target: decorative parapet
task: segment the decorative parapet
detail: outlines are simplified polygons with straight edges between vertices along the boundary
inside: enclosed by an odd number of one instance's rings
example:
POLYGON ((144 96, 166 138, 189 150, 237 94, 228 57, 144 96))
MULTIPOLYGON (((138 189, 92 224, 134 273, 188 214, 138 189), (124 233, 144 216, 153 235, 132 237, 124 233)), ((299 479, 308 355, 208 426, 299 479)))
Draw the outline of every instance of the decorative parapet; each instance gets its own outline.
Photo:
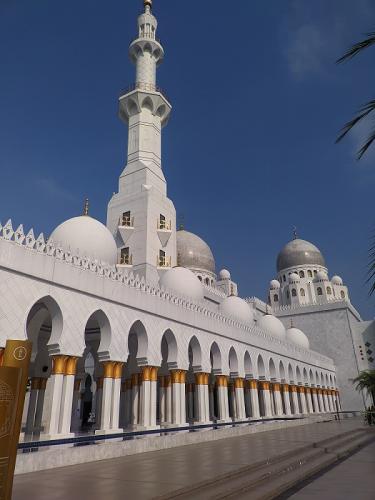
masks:
MULTIPOLYGON (((32 228, 25 236, 23 225, 19 225, 14 231, 11 219, 9 220, 4 226, 0 225, 0 240, 23 247, 27 251, 35 252, 55 259, 86 272, 92 273, 103 279, 111 280, 169 302, 187 310, 193 311, 211 319, 263 339, 271 343, 288 349, 289 354, 301 354, 305 357, 307 363, 309 358, 327 364, 332 364, 332 360, 314 351, 306 350, 287 341, 277 339, 255 325, 246 324, 224 315, 208 307, 203 302, 194 302, 190 298, 147 283, 144 278, 134 274, 132 271, 128 273, 122 272, 116 267, 86 256, 80 255, 78 251, 73 253, 70 248, 64 250, 60 245, 56 245, 50 238, 46 240, 42 232, 36 239, 32 228)), ((212 286, 207 288, 212 290, 212 286)), ((247 300, 256 300, 252 298, 247 300)))
POLYGON ((330 299, 320 300, 316 301, 316 300, 306 303, 302 304, 284 305, 277 306, 275 303, 272 308, 276 311, 285 311, 301 309, 313 306, 321 306, 333 303, 337 303, 350 304, 350 300, 346 298, 332 298, 330 299))

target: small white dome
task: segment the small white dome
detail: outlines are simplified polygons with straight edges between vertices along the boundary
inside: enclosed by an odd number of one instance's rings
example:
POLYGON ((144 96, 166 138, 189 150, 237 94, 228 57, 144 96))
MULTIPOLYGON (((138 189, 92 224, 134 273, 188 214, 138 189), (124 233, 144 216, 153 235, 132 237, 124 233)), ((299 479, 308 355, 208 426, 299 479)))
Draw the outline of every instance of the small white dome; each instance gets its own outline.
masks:
POLYGON ((289 282, 294 282, 299 280, 300 278, 298 274, 296 273, 292 273, 289 277, 289 282))
POLYGON ((219 274, 220 279, 223 280, 230 280, 231 278, 230 272, 228 270, 224 269, 222 269, 219 274))
POLYGON ((164 287, 165 289, 170 290, 187 297, 197 300, 202 300, 204 296, 202 285, 200 281, 194 273, 188 269, 183 267, 174 267, 164 273, 160 279, 160 285, 164 287))
POLYGON ((279 289, 280 287, 281 286, 279 281, 275 279, 270 282, 270 289, 279 289))
POLYGON ((249 306, 244 300, 239 297, 235 296, 229 296, 222 301, 220 305, 220 311, 223 315, 232 317, 244 323, 249 323, 253 321, 253 315, 252 311, 249 306))
POLYGON ((292 327, 286 330, 286 339, 306 349, 310 349, 309 341, 307 337, 300 329, 293 327, 292 327))
POLYGON ((116 243, 114 237, 105 225, 90 216, 80 216, 69 219, 58 226, 52 233, 49 239, 53 241, 55 245, 61 245, 66 251, 69 247, 72 253, 78 252, 82 256, 86 256, 103 262, 112 265, 117 264, 117 256, 118 252, 116 243))
POLYGON ((318 271, 315 277, 316 280, 319 281, 324 281, 328 280, 328 278, 327 274, 323 271, 318 271))
POLYGON ((286 335, 286 331, 284 326, 280 320, 274 316, 267 314, 261 318, 258 322, 258 326, 272 335, 285 341, 286 335))
POLYGON ((343 281, 341 277, 336 275, 332 277, 331 281, 333 285, 343 285, 343 281))

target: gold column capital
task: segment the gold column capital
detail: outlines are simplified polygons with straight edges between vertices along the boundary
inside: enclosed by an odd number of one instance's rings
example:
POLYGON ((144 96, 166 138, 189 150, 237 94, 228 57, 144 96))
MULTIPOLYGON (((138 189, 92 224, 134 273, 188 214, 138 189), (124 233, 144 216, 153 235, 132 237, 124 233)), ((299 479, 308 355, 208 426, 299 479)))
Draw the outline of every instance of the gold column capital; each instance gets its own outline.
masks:
POLYGON ((276 391, 280 391, 280 383, 273 383, 273 390, 276 391))
POLYGON ((199 385, 208 385, 208 380, 209 376, 206 372, 195 373, 196 384, 199 385))
POLYGON ((56 355, 52 357, 52 375, 65 375, 66 367, 66 363, 69 357, 70 356, 62 355, 56 355))
POLYGON ((298 386, 298 387, 297 389, 300 394, 303 394, 305 392, 305 388, 302 386, 298 386))
POLYGON ((103 367, 103 378, 113 378, 114 373, 115 363, 114 361, 106 361, 102 363, 103 367))
POLYGON ((270 390, 270 383, 267 381, 260 381, 259 383, 261 391, 262 390, 270 390))
POLYGON ((76 370, 77 364, 79 358, 77 357, 71 356, 70 355, 66 361, 65 368, 65 375, 74 375, 76 374, 76 370))
POLYGON ((123 370, 124 362, 116 362, 114 366, 113 373, 113 378, 116 379, 121 379, 123 370))
POLYGON ((176 384, 180 383, 181 378, 180 375, 180 370, 176 369, 172 370, 170 370, 170 374, 171 382, 172 384, 176 384))
POLYGON ((289 384, 283 383, 285 384, 281 384, 281 389, 282 387, 283 392, 289 392, 289 384))
POLYGON ((150 380, 154 382, 157 382, 158 370, 160 368, 156 367, 151 367, 150 376, 150 380))
POLYGON ((142 382, 151 381, 157 381, 157 372, 158 368, 157 367, 149 366, 144 366, 142 367, 141 380, 142 382))
POLYGON ((290 387, 290 392, 295 393, 297 392, 297 386, 293 385, 288 386, 290 387))
POLYGON ((307 393, 311 393, 311 388, 309 387, 305 387, 306 394, 307 393))
POLYGON ((243 389, 244 387, 244 379, 239 377, 234 380, 234 385, 236 389, 243 389))
POLYGON ((248 385, 248 388, 253 390, 257 390, 258 388, 258 381, 254 379, 250 380, 247 381, 248 385))
POLYGON ((217 375, 216 378, 216 383, 218 387, 227 387, 228 385, 228 377, 224 375, 217 375))

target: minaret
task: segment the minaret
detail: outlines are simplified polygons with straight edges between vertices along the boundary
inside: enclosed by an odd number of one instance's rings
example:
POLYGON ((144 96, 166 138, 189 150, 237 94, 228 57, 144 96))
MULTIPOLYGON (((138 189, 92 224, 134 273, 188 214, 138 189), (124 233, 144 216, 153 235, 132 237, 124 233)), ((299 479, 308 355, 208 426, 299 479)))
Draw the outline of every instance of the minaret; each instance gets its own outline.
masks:
POLYGON ((161 151, 161 130, 167 123, 172 107, 164 93, 157 85, 156 78, 157 68, 164 58, 164 50, 156 35, 158 22, 152 12, 152 0, 144 0, 144 11, 138 18, 138 35, 130 45, 129 52, 130 58, 136 67, 136 82, 119 96, 119 116, 128 126, 128 140, 127 163, 119 179, 119 192, 114 194, 108 206, 107 225, 116 238, 119 250, 119 261, 120 265, 131 269, 135 272, 146 277, 148 281, 156 283, 160 274, 172 266, 176 265, 176 213, 172 201, 167 198, 167 184, 162 170, 161 151))

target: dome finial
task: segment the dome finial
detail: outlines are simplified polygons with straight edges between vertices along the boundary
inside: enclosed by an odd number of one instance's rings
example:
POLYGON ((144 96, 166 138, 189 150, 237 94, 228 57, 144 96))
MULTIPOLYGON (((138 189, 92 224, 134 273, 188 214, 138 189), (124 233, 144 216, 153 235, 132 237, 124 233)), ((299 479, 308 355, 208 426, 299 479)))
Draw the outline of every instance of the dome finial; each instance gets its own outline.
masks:
POLYGON ((89 214, 89 200, 90 199, 86 198, 84 204, 83 214, 84 216, 88 216, 89 214))
POLYGON ((185 218, 184 214, 180 214, 179 217, 178 231, 181 231, 185 229, 185 218))
POLYGON ((298 239, 297 231, 297 227, 295 225, 293 228, 293 238, 294 240, 298 239))
POLYGON ((152 0, 144 0, 144 6, 146 11, 147 9, 148 6, 151 10, 152 8, 152 0))

